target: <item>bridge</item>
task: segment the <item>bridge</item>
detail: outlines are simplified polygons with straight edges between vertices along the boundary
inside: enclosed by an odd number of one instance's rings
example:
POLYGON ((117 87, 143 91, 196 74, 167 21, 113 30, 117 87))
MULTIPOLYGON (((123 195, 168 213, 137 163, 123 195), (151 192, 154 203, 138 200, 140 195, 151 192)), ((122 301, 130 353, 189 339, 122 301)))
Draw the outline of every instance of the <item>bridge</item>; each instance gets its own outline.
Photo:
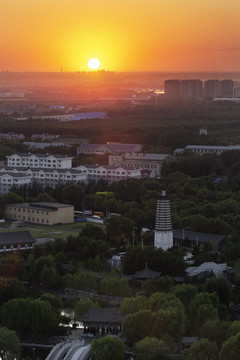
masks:
POLYGON ((54 346, 54 347, 49 354, 46 359, 47 360, 88 360, 91 346, 90 344, 85 344, 85 340, 75 340, 73 341, 68 341, 62 342, 54 346))

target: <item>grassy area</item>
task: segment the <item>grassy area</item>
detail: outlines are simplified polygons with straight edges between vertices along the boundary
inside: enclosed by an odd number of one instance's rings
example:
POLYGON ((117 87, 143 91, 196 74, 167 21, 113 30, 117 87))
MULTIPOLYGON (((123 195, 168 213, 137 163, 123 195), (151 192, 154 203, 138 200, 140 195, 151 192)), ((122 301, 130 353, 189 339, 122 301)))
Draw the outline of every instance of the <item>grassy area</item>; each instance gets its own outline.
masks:
MULTIPOLYGON (((65 224, 51 226, 30 224, 16 228, 12 228, 11 226, 12 222, 6 222, 1 224, 0 225, 0 233, 3 232, 29 231, 32 236, 36 239, 41 238, 51 238, 55 239, 60 238, 65 240, 68 236, 72 235, 73 236, 77 236, 79 232, 81 232, 82 228, 86 226, 90 222, 80 222, 65 224)), ((104 227, 104 225, 100 224, 94 224, 94 225, 102 227, 104 227)))
POLYGON ((26 224, 26 226, 22 226, 18 228, 10 228, 10 223, 4 223, 0 229, 0 233, 3 232, 29 231, 31 235, 35 238, 52 238, 54 239, 59 238, 66 239, 69 235, 77 236, 78 234, 81 230, 86 224, 87 223, 80 223, 82 224, 77 223, 60 225, 52 226, 45 226, 30 224, 26 224))

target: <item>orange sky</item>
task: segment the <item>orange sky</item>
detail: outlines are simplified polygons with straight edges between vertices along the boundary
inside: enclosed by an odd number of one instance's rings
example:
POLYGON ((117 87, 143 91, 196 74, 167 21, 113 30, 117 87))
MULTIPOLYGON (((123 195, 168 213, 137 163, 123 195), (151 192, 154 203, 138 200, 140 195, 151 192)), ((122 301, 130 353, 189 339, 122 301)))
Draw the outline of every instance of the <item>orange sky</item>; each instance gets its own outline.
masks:
POLYGON ((104 0, 0 0, 0 70, 19 71, 60 71, 61 65, 65 71, 79 71, 88 70, 87 63, 90 58, 95 57, 101 61, 101 69, 117 71, 185 71, 240 70, 240 0, 104 0))

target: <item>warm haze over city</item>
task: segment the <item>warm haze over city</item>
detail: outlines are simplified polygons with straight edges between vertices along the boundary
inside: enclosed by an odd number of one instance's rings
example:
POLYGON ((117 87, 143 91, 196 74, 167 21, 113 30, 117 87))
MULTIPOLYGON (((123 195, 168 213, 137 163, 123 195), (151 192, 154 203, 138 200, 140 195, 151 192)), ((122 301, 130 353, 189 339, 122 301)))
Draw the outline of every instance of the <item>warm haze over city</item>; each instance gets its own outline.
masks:
POLYGON ((115 1, 105 0, 11 0, 5 1, 1 0, 0 9, 0 71, 60 71, 61 67, 66 71, 89 71, 88 62, 93 57, 100 61, 100 69, 116 71, 240 71, 239 57, 240 53, 239 35, 240 31, 240 24, 239 20, 240 6, 239 0, 147 0, 119 0, 115 1))

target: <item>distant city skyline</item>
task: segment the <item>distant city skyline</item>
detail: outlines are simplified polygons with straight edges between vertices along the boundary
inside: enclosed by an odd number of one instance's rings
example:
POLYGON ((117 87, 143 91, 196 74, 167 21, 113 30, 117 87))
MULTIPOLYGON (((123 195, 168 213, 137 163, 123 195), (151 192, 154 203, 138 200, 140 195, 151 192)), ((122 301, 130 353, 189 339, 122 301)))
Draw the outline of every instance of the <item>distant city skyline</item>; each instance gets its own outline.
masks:
POLYGON ((1 3, 0 22, 0 71, 62 71, 88 71, 88 61, 92 58, 98 58, 101 64, 100 70, 121 71, 240 71, 240 49, 239 42, 240 24, 239 20, 240 2, 236 0, 223 1, 209 0, 194 1, 190 0, 170 0, 166 1, 158 0, 123 0, 115 2, 108 0, 93 0, 89 2, 70 0, 38 0, 34 1, 24 0, 10 0, 1 3))

